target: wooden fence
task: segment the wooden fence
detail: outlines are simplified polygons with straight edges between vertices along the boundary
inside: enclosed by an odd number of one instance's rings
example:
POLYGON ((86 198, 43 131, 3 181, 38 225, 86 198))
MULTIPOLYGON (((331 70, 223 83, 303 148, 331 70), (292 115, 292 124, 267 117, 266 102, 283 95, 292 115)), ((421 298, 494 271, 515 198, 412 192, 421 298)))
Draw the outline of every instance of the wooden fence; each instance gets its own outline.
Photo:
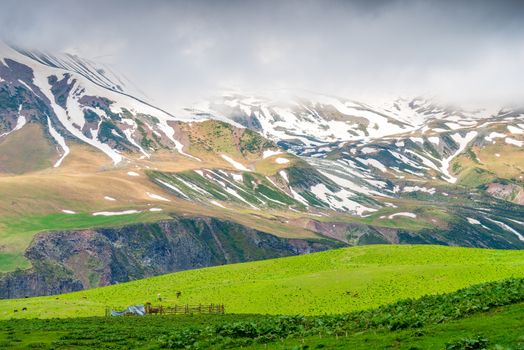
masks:
MULTIPOLYGON (((205 305, 201 304, 195 305, 188 305, 190 304, 182 305, 167 306, 161 305, 153 305, 150 303, 145 303, 145 315, 172 315, 183 314, 187 315, 196 314, 225 314, 225 308, 223 304, 215 304, 205 305)), ((106 306, 105 315, 110 317, 112 308, 106 306)), ((126 315, 132 315, 130 312, 129 314, 126 315)))
POLYGON ((148 302, 145 306, 146 315, 165 315, 188 314, 225 314, 225 308, 223 304, 216 304, 204 305, 200 304, 196 305, 183 305, 165 306, 161 305, 157 306, 154 306, 149 303, 148 302))

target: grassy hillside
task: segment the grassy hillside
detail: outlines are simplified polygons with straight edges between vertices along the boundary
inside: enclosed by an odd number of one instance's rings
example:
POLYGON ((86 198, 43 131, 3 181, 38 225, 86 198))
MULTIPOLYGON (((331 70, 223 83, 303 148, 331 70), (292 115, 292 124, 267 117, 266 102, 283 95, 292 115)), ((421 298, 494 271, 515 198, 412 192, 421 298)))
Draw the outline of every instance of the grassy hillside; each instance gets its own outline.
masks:
POLYGON ((228 313, 295 314, 299 313, 309 315, 339 313, 370 308, 394 302, 400 299, 419 297, 423 295, 453 291, 475 283, 524 276, 524 251, 507 251, 435 246, 384 246, 378 245, 349 248, 302 256, 188 271, 97 289, 57 296, 26 299, 0 301, 0 318, 95 316, 104 314, 105 306, 121 307, 148 302, 157 303, 157 293, 161 294, 162 304, 224 303, 228 313), (177 300, 175 294, 178 290, 182 292, 181 298, 177 300), (26 307, 27 311, 13 312, 26 307))
POLYGON ((36 124, 30 124, 20 130, 16 131, 7 138, 0 139, 0 173, 19 174, 42 169, 47 168, 52 166, 52 161, 56 156, 56 151, 54 146, 44 137, 42 128, 36 124))
MULTIPOLYGON (((170 330, 216 323, 255 320, 259 317, 231 315, 223 317, 159 317, 152 319, 127 318, 123 319, 108 319, 94 318, 69 320, 42 320, 0 321, 0 346, 5 349, 92 349, 93 347, 119 349, 159 349, 160 345, 157 339, 170 330)), ((454 344, 461 344, 466 340, 475 340, 479 338, 487 341, 490 349, 517 349, 524 344, 524 335, 520 329, 524 321, 524 303, 502 307, 459 320, 427 326, 420 329, 412 329, 393 331, 374 329, 342 336, 325 335, 307 337, 303 340, 294 338, 275 343, 236 347, 244 349, 313 349, 317 348, 332 349, 414 349, 441 350, 454 344)))
POLYGON ((139 222, 145 222, 157 220, 170 217, 161 213, 146 212, 133 215, 111 216, 95 216, 85 213, 80 213, 73 215, 58 213, 46 215, 32 216, 28 216, 14 220, 10 218, 0 218, 0 241, 6 247, 11 248, 6 252, 0 252, 0 272, 6 272, 11 271, 17 268, 26 268, 30 265, 23 255, 24 250, 34 236, 37 232, 47 231, 79 229, 114 226, 139 222))
POLYGON ((11 349, 89 349, 93 348, 122 349, 156 349, 160 348, 199 349, 251 348, 256 349, 386 349, 390 348, 413 349, 520 349, 524 343, 524 334, 521 327, 524 322, 524 279, 512 279, 473 286, 451 293, 406 300, 367 311, 357 312, 334 316, 306 317, 302 316, 226 315, 165 316, 112 318, 100 317, 41 320, 18 320, 0 321, 0 347, 11 349))
MULTIPOLYGON (((452 350, 473 349, 477 346, 485 345, 489 349, 520 349, 524 344, 524 333, 520 330, 524 320, 524 303, 502 307, 491 311, 454 321, 431 325, 416 329, 412 329, 391 331, 383 329, 378 331, 374 329, 343 336, 337 336, 329 335, 321 337, 317 336, 310 336, 302 339, 288 339, 278 345, 274 344, 276 349, 341 349, 365 350, 374 349, 407 349, 416 350, 420 349, 431 350, 454 349, 452 350)), ((242 349, 268 349, 264 344, 255 344, 242 349)))

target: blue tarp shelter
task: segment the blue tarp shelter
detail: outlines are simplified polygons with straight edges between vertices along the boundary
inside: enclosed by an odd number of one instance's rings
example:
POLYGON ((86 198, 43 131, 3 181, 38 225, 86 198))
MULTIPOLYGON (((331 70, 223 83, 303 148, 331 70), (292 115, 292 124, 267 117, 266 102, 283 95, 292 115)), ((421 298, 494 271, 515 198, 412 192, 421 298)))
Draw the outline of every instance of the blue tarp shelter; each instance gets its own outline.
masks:
POLYGON ((110 314, 112 315, 110 316, 122 316, 131 315, 144 316, 145 314, 145 309, 144 305, 133 305, 135 306, 130 306, 126 309, 122 311, 111 310, 110 314))

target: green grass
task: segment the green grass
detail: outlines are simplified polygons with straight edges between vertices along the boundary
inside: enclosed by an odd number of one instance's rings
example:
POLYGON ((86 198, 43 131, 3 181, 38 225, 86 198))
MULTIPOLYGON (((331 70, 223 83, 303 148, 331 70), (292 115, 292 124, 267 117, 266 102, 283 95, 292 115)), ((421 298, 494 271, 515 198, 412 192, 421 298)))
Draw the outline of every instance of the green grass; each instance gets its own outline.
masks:
MULTIPOLYGON (((419 299, 408 299, 370 310, 331 316, 304 317, 300 315, 290 316, 262 317, 258 320, 230 322, 202 327, 197 327, 175 330, 158 340, 164 347, 193 349, 235 347, 256 344, 269 344, 273 346, 287 339, 293 339, 305 342, 306 337, 330 338, 332 340, 371 330, 380 331, 390 331, 415 330, 419 334, 424 334, 423 327, 463 319, 480 312, 486 312, 500 306, 515 305, 524 301, 524 279, 510 279, 502 281, 486 283, 468 287, 452 293, 423 297, 419 299)), ((485 344, 490 341, 483 336, 467 340, 459 340, 459 342, 480 342, 485 344)), ((471 347, 465 349, 479 349, 483 347, 471 347)), ((459 346, 452 349, 464 349, 459 346)), ((458 345, 457 340, 451 341, 458 345)))
POLYGON ((4 272, 13 271, 17 269, 26 269, 31 266, 30 262, 20 253, 0 253, 0 272, 4 272))
POLYGON ((103 315, 106 306, 125 307, 129 305, 156 301, 157 294, 161 293, 163 304, 224 303, 228 313, 279 314, 298 314, 311 315, 340 313, 371 308, 391 303, 401 299, 419 297, 423 295, 453 291, 473 284, 507 278, 524 276, 524 251, 493 250, 436 246, 386 246, 378 245, 348 248, 301 256, 187 271, 101 288, 58 296, 0 301, 0 318, 94 316, 103 315), (182 291, 182 297, 177 300, 175 294, 177 290, 182 291), (21 310, 25 306, 28 311, 14 313, 14 309, 21 310))
POLYGON ((22 320, 0 321, 0 349, 6 348, 23 349, 35 349, 35 343, 46 349, 50 347, 57 349, 86 348, 92 348, 95 342, 99 346, 103 344, 102 348, 112 347, 117 348, 123 347, 128 349, 141 348, 148 348, 147 343, 156 343, 156 338, 170 330, 178 328, 217 324, 222 322, 252 320, 257 319, 259 316, 249 315, 222 315, 218 316, 206 315, 205 316, 179 317, 157 317, 139 318, 135 317, 115 318, 98 317, 42 320, 22 320))
MULTIPOLYGON (((300 316, 229 315, 165 316, 137 317, 102 317, 55 319, 28 319, 0 321, 0 348, 15 349, 91 349, 152 349, 165 348, 206 349, 242 348, 255 349, 402 349, 445 349, 451 345, 479 339, 487 343, 489 349, 521 349, 524 345, 524 279, 513 279, 472 286, 453 293, 402 301, 372 310, 335 316, 304 317, 300 316)), ((478 349, 475 347, 454 347, 451 349, 478 349)))
POLYGON ((73 215, 61 213, 11 218, 7 217, 0 218, 0 248, 2 244, 9 247, 11 251, 6 251, 0 252, 0 272, 8 272, 18 268, 25 268, 29 267, 29 263, 23 253, 35 234, 44 231, 70 230, 79 229, 114 226, 154 220, 165 217, 166 214, 145 212, 144 213, 114 216, 94 216, 89 213, 78 213, 73 215))
MULTIPOLYGON (((464 319, 438 324, 429 325, 418 329, 400 330, 392 332, 387 330, 370 330, 349 334, 346 338, 345 334, 337 336, 330 335, 305 337, 304 339, 288 339, 281 343, 271 344, 273 349, 306 349, 305 345, 310 349, 352 349, 356 350, 381 349, 411 349, 440 350, 445 349, 448 344, 453 344, 465 339, 474 339, 480 337, 488 339, 488 349, 524 349, 524 303, 514 305, 501 307, 488 312, 478 314, 464 319)), ((259 344, 242 348, 249 349, 267 349, 266 345, 259 344)))
POLYGON ((493 181, 497 178, 493 173, 478 167, 473 167, 467 169, 462 172, 460 180, 460 185, 470 188, 476 188, 483 185, 493 181))

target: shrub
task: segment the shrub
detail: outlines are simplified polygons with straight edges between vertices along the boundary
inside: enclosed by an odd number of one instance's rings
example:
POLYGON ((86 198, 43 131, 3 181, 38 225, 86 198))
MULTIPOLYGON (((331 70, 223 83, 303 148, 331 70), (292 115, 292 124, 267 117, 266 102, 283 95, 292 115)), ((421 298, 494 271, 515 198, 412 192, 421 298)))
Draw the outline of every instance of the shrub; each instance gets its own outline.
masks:
POLYGON ((481 336, 478 336, 474 338, 463 338, 457 341, 452 342, 446 344, 446 350, 467 350, 486 349, 489 343, 489 339, 485 338, 481 336))

